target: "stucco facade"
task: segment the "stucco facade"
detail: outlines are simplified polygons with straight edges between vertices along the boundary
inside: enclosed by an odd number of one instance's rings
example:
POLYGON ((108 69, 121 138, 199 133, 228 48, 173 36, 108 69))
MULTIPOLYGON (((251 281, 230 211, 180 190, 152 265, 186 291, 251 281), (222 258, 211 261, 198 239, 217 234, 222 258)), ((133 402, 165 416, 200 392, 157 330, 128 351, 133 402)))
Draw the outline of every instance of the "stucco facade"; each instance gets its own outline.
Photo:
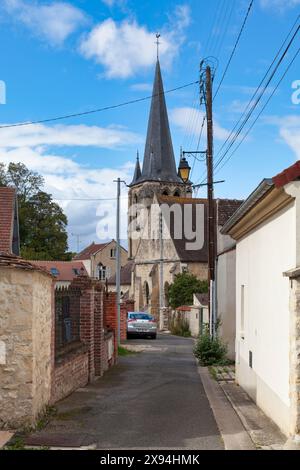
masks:
POLYGON ((237 240, 236 255, 236 371, 237 381, 287 436, 300 435, 300 362, 299 358, 300 328, 299 278, 300 274, 300 182, 296 181, 280 184, 281 179, 291 178, 293 171, 289 170, 270 180, 264 180, 246 201, 244 212, 228 223, 224 230, 237 240))
POLYGON ((289 309, 289 280, 283 277, 283 272, 295 265, 296 257, 295 228, 295 210, 293 202, 289 207, 285 208, 266 222, 261 225, 237 244, 236 300, 237 306, 237 335, 236 339, 237 361, 237 380, 262 409, 275 421, 284 432, 289 433, 289 352, 290 347, 289 336, 290 332, 289 309), (248 358, 252 352, 252 367, 248 358))
MULTIPOLYGON (((105 244, 93 244, 75 257, 74 260, 78 260, 82 261, 87 272, 90 277, 104 281, 115 274, 116 270, 116 256, 115 256, 117 244, 115 240, 113 240, 105 244)), ((120 252, 121 266, 123 266, 127 263, 128 257, 128 253, 126 249, 120 246, 120 252)))
POLYGON ((228 249, 218 255, 217 260, 217 271, 216 275, 217 281, 217 318, 219 322, 219 328, 218 333, 227 346, 227 355, 231 360, 235 360, 235 349, 236 327, 236 287, 235 289, 236 281, 236 252, 235 246, 228 249))

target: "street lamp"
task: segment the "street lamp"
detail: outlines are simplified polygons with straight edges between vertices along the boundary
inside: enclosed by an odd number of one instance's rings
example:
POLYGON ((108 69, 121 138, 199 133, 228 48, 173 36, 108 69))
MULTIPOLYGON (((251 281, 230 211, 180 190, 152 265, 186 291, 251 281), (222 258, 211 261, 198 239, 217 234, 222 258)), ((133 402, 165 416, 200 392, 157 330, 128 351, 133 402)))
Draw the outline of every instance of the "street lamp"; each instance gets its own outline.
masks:
POLYGON ((178 169, 178 173, 184 183, 186 183, 190 180, 189 179, 191 168, 188 163, 185 157, 183 157, 185 156, 181 157, 178 169))

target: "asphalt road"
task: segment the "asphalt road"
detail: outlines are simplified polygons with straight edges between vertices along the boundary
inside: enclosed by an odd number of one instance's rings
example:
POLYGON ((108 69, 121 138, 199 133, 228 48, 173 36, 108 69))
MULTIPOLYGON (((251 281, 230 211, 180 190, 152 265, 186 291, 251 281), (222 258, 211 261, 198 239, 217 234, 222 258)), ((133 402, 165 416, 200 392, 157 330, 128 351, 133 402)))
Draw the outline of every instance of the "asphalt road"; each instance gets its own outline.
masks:
POLYGON ((140 339, 132 339, 128 343, 147 347, 146 351, 125 357, 120 358, 119 363, 96 382, 75 392, 58 404, 58 414, 43 431, 32 436, 31 443, 55 446, 75 447, 92 445, 100 449, 223 449, 223 444, 212 412, 205 394, 192 352, 193 340, 163 334, 158 336, 158 340, 140 339))

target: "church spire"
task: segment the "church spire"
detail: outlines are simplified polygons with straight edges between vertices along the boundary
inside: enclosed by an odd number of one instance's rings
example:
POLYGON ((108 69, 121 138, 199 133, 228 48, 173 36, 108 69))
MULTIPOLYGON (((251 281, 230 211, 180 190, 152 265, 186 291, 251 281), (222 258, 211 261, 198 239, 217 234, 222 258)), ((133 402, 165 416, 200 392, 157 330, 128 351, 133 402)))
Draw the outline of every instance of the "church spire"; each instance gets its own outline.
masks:
POLYGON ((178 177, 176 167, 171 137, 162 79, 159 60, 157 60, 156 65, 152 99, 147 134, 142 173, 139 182, 150 181, 156 181, 182 183, 182 180, 178 177))
POLYGON ((134 176, 131 184, 135 184, 139 179, 141 176, 141 170, 139 160, 139 153, 137 149, 136 165, 135 166, 134 176))

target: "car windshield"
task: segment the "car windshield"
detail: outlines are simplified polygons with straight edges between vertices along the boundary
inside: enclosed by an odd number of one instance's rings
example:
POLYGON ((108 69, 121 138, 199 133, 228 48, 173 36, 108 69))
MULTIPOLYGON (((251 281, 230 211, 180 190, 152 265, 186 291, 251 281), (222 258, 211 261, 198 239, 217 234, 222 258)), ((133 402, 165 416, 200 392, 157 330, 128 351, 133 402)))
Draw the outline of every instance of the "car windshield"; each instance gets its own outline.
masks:
POLYGON ((150 321, 154 318, 151 315, 143 313, 131 313, 133 314, 129 314, 129 319, 138 320, 148 320, 150 321))

